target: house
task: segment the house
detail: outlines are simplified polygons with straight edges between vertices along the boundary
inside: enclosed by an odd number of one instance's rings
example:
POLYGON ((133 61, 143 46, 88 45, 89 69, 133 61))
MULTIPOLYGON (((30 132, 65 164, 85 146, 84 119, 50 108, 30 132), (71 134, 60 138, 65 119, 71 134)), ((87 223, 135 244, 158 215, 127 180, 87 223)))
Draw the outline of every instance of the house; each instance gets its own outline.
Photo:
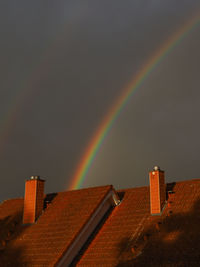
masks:
POLYGON ((81 267, 96 266, 114 266, 118 267, 129 266, 200 266, 200 179, 165 184, 164 172, 157 166, 149 174, 150 186, 115 191, 112 185, 76 190, 44 195, 44 187, 45 181, 36 175, 26 181, 25 198, 5 200, 0 206, 0 266, 28 266, 77 266, 81 267))

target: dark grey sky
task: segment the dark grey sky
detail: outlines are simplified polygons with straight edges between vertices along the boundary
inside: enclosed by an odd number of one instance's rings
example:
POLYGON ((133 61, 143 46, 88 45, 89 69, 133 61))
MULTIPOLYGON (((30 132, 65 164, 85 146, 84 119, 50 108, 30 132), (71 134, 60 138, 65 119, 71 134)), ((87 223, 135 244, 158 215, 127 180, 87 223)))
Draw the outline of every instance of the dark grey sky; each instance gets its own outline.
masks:
MULTIPOLYGON (((180 29, 200 11, 200 2, 193 0, 170 0, 166 1, 154 0, 105 0, 97 1, 93 0, 21 1, 7 0, 0 3, 0 139, 0 165, 1 173, 0 200, 24 195, 24 180, 32 175, 38 174, 46 180, 46 192, 64 191, 83 153, 95 131, 119 94, 148 60, 170 36, 180 29)), ((112 183, 116 188, 136 187, 148 184, 148 171, 156 164, 166 171, 166 178, 168 182, 200 177, 199 159, 200 143, 199 139, 200 133, 199 116, 200 80, 199 76, 200 62, 200 24, 167 57, 136 92, 116 123, 102 147, 86 179, 84 186, 93 186, 112 183)))

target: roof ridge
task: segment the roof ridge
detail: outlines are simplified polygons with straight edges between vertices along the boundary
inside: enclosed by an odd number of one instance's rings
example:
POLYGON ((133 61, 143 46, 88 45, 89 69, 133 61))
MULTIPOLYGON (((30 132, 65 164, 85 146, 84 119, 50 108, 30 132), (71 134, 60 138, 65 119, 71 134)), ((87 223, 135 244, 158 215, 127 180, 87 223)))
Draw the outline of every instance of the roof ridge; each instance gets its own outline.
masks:
MULTIPOLYGON (((94 188, 105 188, 107 187, 107 191, 104 194, 100 199, 90 215, 87 219, 73 238, 69 244, 67 244, 67 245, 60 256, 53 262, 53 266, 57 266, 59 263, 63 258, 70 247, 80 235, 81 234, 83 230, 89 222, 94 215, 95 213, 101 205, 102 203, 113 189, 113 186, 111 185, 107 185, 109 186, 93 187, 94 188)), ((91 189, 91 188, 87 188, 87 189, 91 189)))

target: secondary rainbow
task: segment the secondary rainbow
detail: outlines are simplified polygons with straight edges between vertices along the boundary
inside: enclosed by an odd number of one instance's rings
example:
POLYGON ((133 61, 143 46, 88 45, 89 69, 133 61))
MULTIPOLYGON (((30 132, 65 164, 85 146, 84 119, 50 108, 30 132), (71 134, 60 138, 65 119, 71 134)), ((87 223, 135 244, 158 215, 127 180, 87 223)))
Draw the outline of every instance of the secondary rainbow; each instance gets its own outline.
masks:
POLYGON ((152 72, 158 65, 186 36, 199 25, 200 21, 200 15, 193 17, 193 19, 188 22, 165 43, 146 63, 136 76, 132 80, 127 87, 123 89, 121 95, 116 101, 108 112, 94 135, 80 161, 74 175, 71 180, 69 187, 70 190, 76 189, 80 188, 83 183, 90 168, 96 156, 106 137, 119 116, 131 98, 134 93, 149 76, 152 72))
MULTIPOLYGON (((33 67, 32 70, 30 68, 30 73, 23 77, 23 78, 18 85, 17 92, 13 97, 7 110, 5 114, 0 114, 0 151, 2 154, 4 146, 6 146, 8 140, 7 140, 16 124, 21 112, 23 108, 25 103, 29 103, 31 106, 39 90, 37 82, 40 78, 48 75, 49 68, 52 64, 52 57, 55 53, 54 51, 58 50, 60 44, 63 40, 63 36, 68 36, 68 46, 71 41, 71 34, 73 31, 73 23, 68 22, 64 23, 60 30, 55 37, 50 43, 47 43, 47 45, 38 57, 38 60, 33 67)), ((75 20, 72 22, 77 22, 82 19, 82 15, 87 16, 87 11, 84 7, 79 9, 79 13, 75 15, 75 20)), ((65 50, 69 47, 65 46, 65 50)))

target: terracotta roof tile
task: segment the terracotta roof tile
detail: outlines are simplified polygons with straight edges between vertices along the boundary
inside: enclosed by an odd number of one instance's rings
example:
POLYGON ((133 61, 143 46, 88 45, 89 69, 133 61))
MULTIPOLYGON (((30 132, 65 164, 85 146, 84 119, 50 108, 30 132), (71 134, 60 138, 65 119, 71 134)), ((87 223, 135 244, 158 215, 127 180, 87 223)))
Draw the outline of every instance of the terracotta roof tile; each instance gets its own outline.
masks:
MULTIPOLYGON (((5 230, 5 226, 11 227, 8 223, 13 223, 16 216, 18 220, 18 229, 12 237, 10 241, 6 243, 3 250, 0 253, 0 263, 4 266, 54 266, 58 260, 67 249, 73 240, 78 234, 81 229, 91 216, 103 199, 107 193, 113 187, 109 186, 105 186, 103 187, 99 187, 87 189, 72 191, 58 193, 49 206, 45 210, 36 223, 28 226, 23 226, 22 223, 23 199, 11 200, 3 202, 0 206, 0 213, 1 223, 5 230)), ((1 234, 0 239, 5 240, 5 235, 1 234)))
MULTIPOLYGON (((168 200, 161 216, 154 216, 150 215, 150 206, 149 187, 145 187, 122 190, 118 191, 119 195, 124 195, 121 204, 113 209, 112 211, 99 226, 94 234, 82 250, 74 263, 77 266, 85 267, 98 266, 127 266, 151 266, 199 266, 200 256, 200 233, 199 229, 200 215, 200 180, 193 180, 176 183, 168 184, 167 189, 168 200)), ((23 199, 16 199, 3 202, 0 206, 0 266, 55 266, 56 262, 63 254, 101 202, 109 190, 111 190, 111 186, 107 186, 59 193, 48 206, 36 223, 29 226, 22 226, 23 199)))
POLYGON ((125 194, 121 205, 115 208, 112 213, 84 252, 83 256, 79 260, 76 265, 81 267, 86 266, 146 266, 148 263, 148 266, 199 266, 200 254, 200 233, 199 229, 200 217, 200 180, 193 180, 168 185, 168 191, 170 190, 168 202, 161 216, 150 216, 149 187, 136 188, 118 191, 125 194))

